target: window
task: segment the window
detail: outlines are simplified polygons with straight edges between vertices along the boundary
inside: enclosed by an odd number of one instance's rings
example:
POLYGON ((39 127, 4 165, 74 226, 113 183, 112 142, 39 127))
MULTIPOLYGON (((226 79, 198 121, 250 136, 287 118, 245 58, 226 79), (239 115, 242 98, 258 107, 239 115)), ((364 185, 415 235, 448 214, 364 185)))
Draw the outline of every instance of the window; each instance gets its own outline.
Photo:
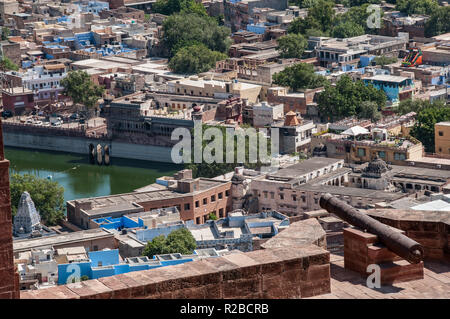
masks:
POLYGON ((438 132, 439 136, 443 136, 443 132, 441 131, 438 132))
POLYGON ((204 198, 203 201, 203 205, 206 205, 207 203, 207 198, 204 198))
POLYGON ((199 201, 197 201, 196 200, 195 205, 196 208, 199 207, 199 201))
POLYGON ((221 192, 219 193, 218 194, 218 199, 222 199, 223 197, 223 193, 221 192))
POLYGON ((94 245, 93 248, 94 251, 98 251, 98 246, 96 245, 94 245))
POLYGON ((98 261, 98 267, 102 267, 102 261, 98 261))
POLYGON ((212 195, 211 198, 211 202, 215 202, 216 198, 215 200, 215 195, 212 195))
POLYGON ((378 155, 381 159, 385 159, 385 152, 384 151, 380 151, 379 150, 378 155))
POLYGON ((223 208, 220 208, 219 211, 219 218, 223 218, 224 216, 223 212, 224 212, 223 208))
POLYGON ((397 160, 405 160, 406 158, 405 154, 403 153, 394 153, 394 159, 397 160))
POLYGON ((190 205, 191 204, 188 203, 184 204, 184 210, 190 210, 190 205))
POLYGON ((200 217, 197 217, 196 220, 196 224, 200 224, 200 217))
POLYGON ((366 156, 366 150, 363 148, 359 148, 357 149, 358 151, 358 157, 362 157, 366 156))
POLYGON ((284 194, 280 193, 279 196, 280 194, 280 199, 283 200, 284 198, 284 194))
POLYGON ((296 198, 296 195, 292 195, 292 200, 294 201, 298 200, 296 198))
POLYGON ((229 190, 226 190, 225 193, 226 196, 229 196, 229 190))

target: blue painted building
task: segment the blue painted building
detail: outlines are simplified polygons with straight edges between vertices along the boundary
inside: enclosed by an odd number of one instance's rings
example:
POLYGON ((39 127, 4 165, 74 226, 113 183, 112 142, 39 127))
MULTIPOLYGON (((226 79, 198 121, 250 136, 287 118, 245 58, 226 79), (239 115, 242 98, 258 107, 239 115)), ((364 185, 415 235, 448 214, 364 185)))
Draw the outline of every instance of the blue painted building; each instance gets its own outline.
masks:
POLYGON ((74 4, 78 5, 79 8, 81 12, 86 13, 92 13, 99 16, 99 12, 106 10, 109 10, 109 4, 108 2, 96 1, 83 2, 79 1, 81 2, 75 2, 74 4))
POLYGON ((199 258, 218 257, 219 255, 214 249, 210 250, 195 250, 192 255, 183 255, 178 253, 162 255, 157 255, 150 259, 146 256, 127 258, 124 262, 120 262, 118 249, 108 250, 89 252, 89 257, 90 261, 78 262, 58 265, 58 285, 63 285, 75 281, 79 278, 86 276, 90 279, 95 279, 136 271, 145 270, 162 267, 180 264, 192 261, 199 258))
POLYGON ((397 104, 401 100, 413 97, 414 85, 413 79, 401 76, 383 75, 376 75, 371 77, 362 79, 366 85, 370 83, 376 88, 385 92, 387 96, 388 103, 393 104, 397 104))

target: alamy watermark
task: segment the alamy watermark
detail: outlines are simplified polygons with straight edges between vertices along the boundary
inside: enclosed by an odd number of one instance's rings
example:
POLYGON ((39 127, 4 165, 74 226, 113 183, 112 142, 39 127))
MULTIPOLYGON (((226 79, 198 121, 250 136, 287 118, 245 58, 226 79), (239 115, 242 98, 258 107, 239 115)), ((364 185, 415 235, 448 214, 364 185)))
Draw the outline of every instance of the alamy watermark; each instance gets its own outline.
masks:
POLYGON ((371 14, 367 18, 366 22, 368 28, 373 29, 377 29, 381 28, 381 9, 379 5, 372 4, 367 7, 366 12, 371 14))
POLYGON ((376 288, 381 288, 381 269, 379 265, 375 264, 370 264, 369 266, 368 264, 366 271, 371 274, 367 277, 366 283, 367 287, 371 289, 376 288))

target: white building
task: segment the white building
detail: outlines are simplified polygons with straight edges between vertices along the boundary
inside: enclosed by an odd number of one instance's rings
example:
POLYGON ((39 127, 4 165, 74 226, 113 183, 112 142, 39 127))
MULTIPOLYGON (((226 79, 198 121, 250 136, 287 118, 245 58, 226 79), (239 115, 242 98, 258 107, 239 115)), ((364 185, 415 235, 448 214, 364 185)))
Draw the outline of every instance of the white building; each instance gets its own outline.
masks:
POLYGON ((284 115, 284 104, 270 105, 265 102, 260 102, 262 103, 253 105, 253 126, 256 128, 264 127, 265 126, 272 125, 275 121, 283 119, 284 115))

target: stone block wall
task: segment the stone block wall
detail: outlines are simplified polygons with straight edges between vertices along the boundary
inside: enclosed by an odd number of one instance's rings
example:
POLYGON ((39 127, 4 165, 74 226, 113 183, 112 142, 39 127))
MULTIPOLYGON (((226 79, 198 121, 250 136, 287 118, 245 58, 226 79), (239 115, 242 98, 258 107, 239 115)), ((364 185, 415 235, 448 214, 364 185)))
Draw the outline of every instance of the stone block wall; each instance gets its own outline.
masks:
POLYGON ((390 209, 375 209, 367 211, 369 215, 383 223, 388 225, 405 231, 405 235, 421 244, 424 249, 424 256, 425 260, 429 259, 440 260, 450 262, 450 212, 430 211, 410 211, 390 209))
POLYGON ((12 226, 12 220, 10 194, 9 179, 9 161, 4 158, 2 130, 1 119, 0 121, 0 299, 10 299, 19 297, 19 277, 13 262, 12 226))
POLYGON ((218 299, 245 298, 303 298, 323 294, 330 293, 330 259, 329 252, 315 245, 303 245, 267 249, 244 253, 237 253, 215 258, 210 258, 173 266, 134 272, 61 286, 40 290, 22 291, 20 297, 24 299, 40 299, 44 298, 71 299, 100 299, 143 298, 147 299, 162 298, 181 298, 185 299, 196 298, 218 299))

